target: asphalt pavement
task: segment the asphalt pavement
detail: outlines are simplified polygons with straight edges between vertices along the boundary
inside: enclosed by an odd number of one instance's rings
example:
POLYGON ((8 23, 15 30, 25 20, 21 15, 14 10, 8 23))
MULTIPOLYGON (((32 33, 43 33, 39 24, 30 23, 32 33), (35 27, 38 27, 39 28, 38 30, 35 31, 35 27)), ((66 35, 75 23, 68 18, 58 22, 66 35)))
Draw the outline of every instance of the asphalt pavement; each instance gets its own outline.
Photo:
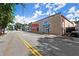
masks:
POLYGON ((5 35, 1 36, 0 37, 0 56, 79 56, 79 38, 64 37, 60 36, 45 34, 39 34, 26 32, 20 31, 9 31, 11 32, 7 32, 5 35))

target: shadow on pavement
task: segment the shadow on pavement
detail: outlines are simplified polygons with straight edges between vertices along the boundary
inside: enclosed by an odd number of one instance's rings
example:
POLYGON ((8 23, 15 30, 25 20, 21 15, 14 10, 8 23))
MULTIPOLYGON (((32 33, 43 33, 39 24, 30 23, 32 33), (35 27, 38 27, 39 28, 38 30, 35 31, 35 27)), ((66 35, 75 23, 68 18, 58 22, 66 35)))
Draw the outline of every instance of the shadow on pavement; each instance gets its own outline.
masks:
MULTIPOLYGON (((76 54, 76 52, 74 53, 72 49, 74 49, 71 47, 78 46, 79 46, 79 43, 74 42, 72 39, 73 38, 63 37, 56 37, 52 38, 48 37, 43 37, 45 38, 39 38, 38 42, 41 44, 38 46, 37 47, 41 53, 45 56, 67 56, 72 55, 70 56, 74 55, 72 56, 77 55, 79 55, 78 51, 76 54), (71 52, 71 50, 72 50, 72 51, 71 52)), ((74 50, 76 50, 75 48, 74 50)), ((78 49, 79 49, 79 48, 78 47, 78 49)))

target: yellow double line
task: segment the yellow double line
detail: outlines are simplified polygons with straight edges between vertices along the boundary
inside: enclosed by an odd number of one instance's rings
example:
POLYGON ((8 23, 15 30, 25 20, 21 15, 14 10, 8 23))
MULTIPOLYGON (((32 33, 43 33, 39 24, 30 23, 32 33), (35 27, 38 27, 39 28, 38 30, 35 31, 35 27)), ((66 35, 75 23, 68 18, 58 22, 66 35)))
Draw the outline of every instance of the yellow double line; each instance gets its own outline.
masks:
POLYGON ((43 55, 39 53, 37 49, 33 48, 33 46, 26 41, 27 40, 21 39, 17 34, 18 39, 20 39, 25 46, 30 50, 33 55, 37 56, 41 56, 43 55))

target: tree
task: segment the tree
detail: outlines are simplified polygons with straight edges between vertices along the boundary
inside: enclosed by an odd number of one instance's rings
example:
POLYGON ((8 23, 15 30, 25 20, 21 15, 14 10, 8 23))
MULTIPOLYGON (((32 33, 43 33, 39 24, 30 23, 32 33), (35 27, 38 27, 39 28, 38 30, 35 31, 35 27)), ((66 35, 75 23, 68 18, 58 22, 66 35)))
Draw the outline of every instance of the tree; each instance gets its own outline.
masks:
POLYGON ((21 23, 17 23, 16 22, 15 27, 16 30, 21 29, 22 31, 22 24, 21 23))
MULTIPOLYGON (((0 6, 0 32, 4 31, 2 30, 6 28, 8 24, 13 22, 14 16, 15 6, 19 4, 11 3, 1 3, 0 6)), ((24 4, 20 4, 23 6, 24 6, 24 4)))
POLYGON ((26 29, 27 25, 28 24, 22 24, 22 30, 25 31, 26 31, 27 27, 26 29))
POLYGON ((0 4, 0 29, 1 31, 6 28, 8 24, 13 22, 14 15, 13 14, 15 7, 16 4, 9 4, 4 3, 0 4))
POLYGON ((11 30, 9 31, 14 30, 13 27, 13 25, 11 24, 9 24, 7 30, 11 30))

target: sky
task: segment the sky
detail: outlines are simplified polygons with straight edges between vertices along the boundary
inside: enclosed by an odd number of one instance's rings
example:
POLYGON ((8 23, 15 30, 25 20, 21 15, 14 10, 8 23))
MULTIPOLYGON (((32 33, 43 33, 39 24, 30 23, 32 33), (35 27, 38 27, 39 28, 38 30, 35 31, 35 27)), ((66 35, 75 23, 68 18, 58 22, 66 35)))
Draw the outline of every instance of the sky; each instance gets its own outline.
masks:
POLYGON ((14 16, 15 14, 15 22, 24 23, 28 23, 36 21, 44 18, 50 16, 48 15, 53 15, 59 13, 60 13, 65 16, 65 17, 71 21, 78 20, 79 20, 79 3, 26 3, 24 7, 21 5, 16 5, 15 11, 14 16))

